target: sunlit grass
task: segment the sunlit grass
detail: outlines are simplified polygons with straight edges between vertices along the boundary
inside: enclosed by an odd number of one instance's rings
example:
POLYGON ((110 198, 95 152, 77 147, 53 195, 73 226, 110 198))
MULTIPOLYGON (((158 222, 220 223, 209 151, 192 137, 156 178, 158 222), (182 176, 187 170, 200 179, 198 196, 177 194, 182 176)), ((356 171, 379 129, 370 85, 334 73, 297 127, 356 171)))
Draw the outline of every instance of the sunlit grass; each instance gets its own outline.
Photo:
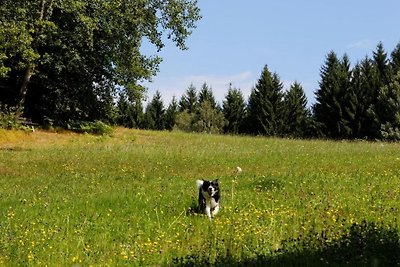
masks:
POLYGON ((323 234, 326 242, 334 243, 341 239, 353 225, 366 221, 398 230, 397 216, 400 208, 400 145, 396 143, 319 141, 253 137, 241 137, 117 129, 112 136, 99 136, 37 132, 28 134, 19 132, 1 132, 0 141, 0 265, 12 266, 25 265, 49 266, 62 265, 102 266, 165 265, 191 263, 214 263, 224 259, 230 264, 250 262, 260 257, 271 258, 281 255, 290 243, 296 244, 311 233, 323 234), (196 179, 220 177, 222 191, 222 209, 212 224, 203 216, 189 210, 197 202, 196 179), (236 166, 241 166, 243 172, 237 173, 236 166))

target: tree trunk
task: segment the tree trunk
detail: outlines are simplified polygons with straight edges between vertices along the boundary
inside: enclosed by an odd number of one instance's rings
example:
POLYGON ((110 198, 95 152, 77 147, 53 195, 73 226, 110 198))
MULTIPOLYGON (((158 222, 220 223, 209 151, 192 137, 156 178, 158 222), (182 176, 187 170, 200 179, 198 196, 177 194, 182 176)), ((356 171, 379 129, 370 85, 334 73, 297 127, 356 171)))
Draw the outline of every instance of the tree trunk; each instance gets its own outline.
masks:
MULTIPOLYGON (((21 116, 23 112, 29 83, 30 83, 31 77, 33 73, 34 67, 30 66, 28 66, 25 72, 19 92, 19 96, 17 104, 17 110, 16 114, 15 114, 17 118, 21 116)), ((46 5, 47 0, 41 0, 41 6, 38 21, 42 21, 47 12, 46 5)), ((36 33, 33 37, 33 40, 32 45, 35 51, 37 48, 37 39, 40 34, 41 30, 43 29, 39 28, 36 33)), ((52 1, 50 1, 50 4, 48 8, 51 8, 52 1)))
POLYGON ((32 67, 29 66, 26 70, 24 75, 23 79, 19 92, 19 96, 17 105, 17 109, 16 116, 19 117, 22 115, 26 98, 26 94, 28 89, 28 85, 30 81, 32 74, 32 67))

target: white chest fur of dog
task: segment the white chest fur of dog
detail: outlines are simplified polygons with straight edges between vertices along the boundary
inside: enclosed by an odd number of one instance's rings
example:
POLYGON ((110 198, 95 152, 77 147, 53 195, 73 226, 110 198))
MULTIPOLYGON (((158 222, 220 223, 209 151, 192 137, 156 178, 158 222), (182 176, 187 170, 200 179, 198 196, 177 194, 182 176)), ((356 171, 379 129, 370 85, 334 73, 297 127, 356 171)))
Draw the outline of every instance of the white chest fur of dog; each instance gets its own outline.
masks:
POLYGON ((211 181, 201 180, 197 180, 196 183, 199 190, 199 211, 202 212, 206 213, 210 220, 218 213, 220 204, 219 203, 220 197, 220 193, 219 188, 218 179, 211 181))

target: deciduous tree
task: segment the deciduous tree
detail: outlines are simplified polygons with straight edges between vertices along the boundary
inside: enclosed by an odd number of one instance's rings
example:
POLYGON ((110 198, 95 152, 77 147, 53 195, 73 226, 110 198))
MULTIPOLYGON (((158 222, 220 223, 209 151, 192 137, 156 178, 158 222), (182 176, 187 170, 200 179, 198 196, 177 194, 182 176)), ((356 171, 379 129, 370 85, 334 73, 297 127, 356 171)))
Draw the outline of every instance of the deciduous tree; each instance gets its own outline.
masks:
POLYGON ((125 0, 117 1, 96 0, 92 1, 74 0, 65 1, 51 0, 23 0, 19 1, 3 0, 0 7, 0 86, 10 92, 2 102, 9 101, 20 107, 26 106, 26 97, 32 97, 38 100, 48 97, 50 105, 44 109, 35 107, 45 103, 36 101, 30 110, 36 109, 40 116, 52 116, 61 113, 60 118, 74 116, 91 118, 103 100, 98 101, 98 91, 102 89, 104 93, 111 88, 115 92, 116 88, 123 87, 128 91, 143 92, 142 81, 149 80, 156 74, 161 58, 156 55, 148 57, 141 52, 142 41, 146 40, 159 51, 165 46, 164 35, 181 49, 187 49, 185 41, 195 26, 195 22, 200 19, 199 11, 196 0, 176 0, 160 1, 156 0, 136 1, 125 0))

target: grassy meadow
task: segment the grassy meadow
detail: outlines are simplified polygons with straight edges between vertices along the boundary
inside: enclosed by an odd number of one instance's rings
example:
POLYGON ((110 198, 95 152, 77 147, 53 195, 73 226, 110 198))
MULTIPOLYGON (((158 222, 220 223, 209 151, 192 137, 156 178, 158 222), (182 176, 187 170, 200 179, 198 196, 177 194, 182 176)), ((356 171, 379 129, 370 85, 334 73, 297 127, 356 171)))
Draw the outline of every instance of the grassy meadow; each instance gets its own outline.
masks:
POLYGON ((399 222, 397 218, 400 213, 400 143, 326 141, 191 134, 179 132, 157 132, 117 128, 111 136, 101 136, 67 133, 0 131, 0 266, 201 266, 205 265, 228 266, 302 266, 341 265, 383 266, 400 264, 399 222), (219 177, 222 193, 222 206, 218 215, 211 223, 206 216, 193 212, 197 201, 196 179, 213 179, 219 177), (237 165, 244 171, 235 173, 237 165))

